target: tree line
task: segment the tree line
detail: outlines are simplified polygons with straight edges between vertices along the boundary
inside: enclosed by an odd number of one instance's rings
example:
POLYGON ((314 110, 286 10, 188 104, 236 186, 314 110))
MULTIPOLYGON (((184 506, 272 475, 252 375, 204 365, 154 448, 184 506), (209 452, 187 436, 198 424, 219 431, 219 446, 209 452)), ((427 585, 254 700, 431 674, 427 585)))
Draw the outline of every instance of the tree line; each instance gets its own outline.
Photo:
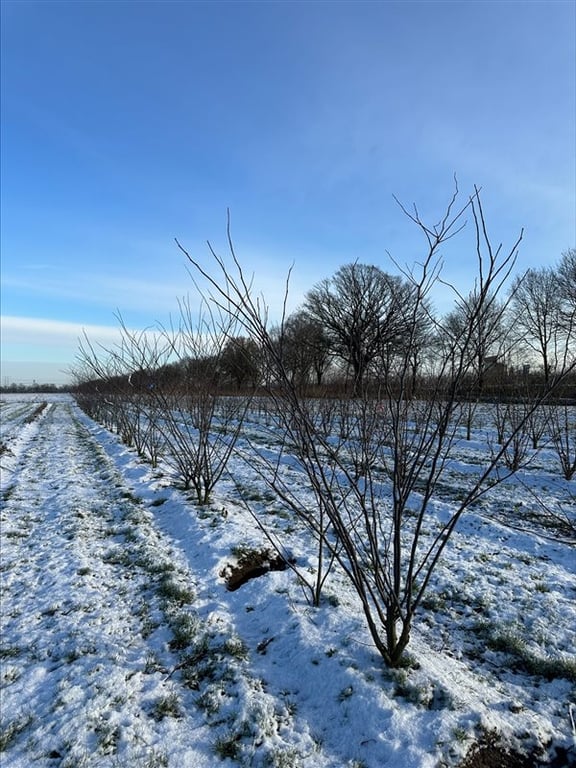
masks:
MULTIPOLYGON (((470 361, 469 379, 474 379, 477 393, 485 393, 487 383, 504 386, 532 372, 534 380, 542 379, 547 387, 555 373, 563 369, 576 343, 576 248, 563 253, 557 266, 531 269, 514 280, 506 296, 482 295, 478 286, 465 296, 457 296, 454 309, 443 318, 436 315, 431 301, 421 296, 412 276, 390 275, 377 266, 354 262, 341 267, 334 275, 321 281, 308 292, 301 309, 287 318, 282 328, 277 332, 283 363, 292 380, 303 387, 313 382, 319 385, 328 377, 348 383, 350 393, 360 396, 366 387, 395 375, 408 361, 413 389, 436 371, 446 345, 451 345, 466 337, 466 330, 472 321, 474 329, 472 340, 465 342, 470 361)), ((258 357, 245 358, 255 368, 258 357)))
MULTIPOLYGON (((453 309, 443 317, 436 314, 431 300, 421 295, 411 276, 389 274, 377 266, 354 262, 343 266, 309 290, 301 307, 268 332, 287 378, 303 392, 348 394, 355 397, 378 390, 384 380, 389 383, 407 366, 414 395, 425 395, 427 383, 436 375, 448 347, 457 349, 461 339, 462 351, 467 357, 467 374, 462 383, 463 394, 475 397, 511 396, 530 387, 549 386, 555 374, 563 371, 576 345, 576 248, 564 251, 557 265, 530 269, 515 278, 505 296, 495 293, 483 295, 477 286, 466 295, 457 295, 453 309), (465 332, 472 325, 471 339, 465 332)), ((173 353, 171 362, 162 362, 163 355, 153 355, 158 364, 151 370, 149 358, 144 369, 129 371, 132 387, 163 387, 190 376, 212 387, 215 392, 243 393, 275 385, 274 373, 259 342, 248 335, 233 335, 212 318, 201 317, 197 324, 211 340, 210 344, 195 345, 184 354, 181 346, 171 340, 164 351, 173 353)), ((573 381, 567 381, 561 392, 567 397, 576 397, 573 381)), ((192 321, 189 306, 185 308, 184 332, 190 334, 192 321)), ((120 385, 127 372, 123 369, 116 384, 120 385)))
POLYGON ((58 385, 51 383, 38 383, 26 384, 19 382, 2 385, 0 387, 0 394, 24 394, 28 393, 35 394, 41 393, 45 394, 60 393, 64 393, 69 392, 72 386, 71 384, 66 384, 58 385))

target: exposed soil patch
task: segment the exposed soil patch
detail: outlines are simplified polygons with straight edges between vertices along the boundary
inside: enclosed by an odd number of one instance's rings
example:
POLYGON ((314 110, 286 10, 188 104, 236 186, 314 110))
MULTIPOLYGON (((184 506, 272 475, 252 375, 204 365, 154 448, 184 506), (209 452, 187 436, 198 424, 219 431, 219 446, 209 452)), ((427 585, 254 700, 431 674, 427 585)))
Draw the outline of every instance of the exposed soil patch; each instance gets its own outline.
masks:
POLYGON ((460 768, 535 768, 541 764, 531 757, 519 754, 494 745, 486 745, 479 747, 474 747, 471 753, 460 766, 460 768))
POLYGON ((225 566, 219 574, 225 579, 227 590, 234 591, 253 578, 259 577, 271 571, 284 571, 288 567, 289 563, 282 555, 268 548, 264 548, 244 551, 238 558, 236 563, 230 563, 225 566))
POLYGON ((488 733, 475 745, 458 768, 545 768, 574 768, 576 764, 576 755, 573 751, 557 747, 555 756, 550 760, 544 762, 536 756, 535 752, 524 754, 517 752, 497 743, 496 734, 488 733))

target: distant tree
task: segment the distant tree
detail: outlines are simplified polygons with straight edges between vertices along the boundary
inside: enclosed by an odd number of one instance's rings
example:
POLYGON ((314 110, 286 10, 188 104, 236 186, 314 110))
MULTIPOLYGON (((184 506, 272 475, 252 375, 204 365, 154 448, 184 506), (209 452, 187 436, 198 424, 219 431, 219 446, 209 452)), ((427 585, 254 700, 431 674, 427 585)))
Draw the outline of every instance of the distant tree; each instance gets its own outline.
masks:
POLYGON ((527 270, 525 275, 516 279, 512 287, 512 301, 514 332, 521 340, 524 346, 537 355, 542 364, 545 383, 549 383, 552 374, 558 364, 562 346, 562 294, 559 273, 549 267, 527 270))
POLYGON ((560 287, 561 301, 562 305, 561 310, 561 321, 567 344, 573 349, 576 347, 576 248, 567 250, 563 254, 558 269, 558 278, 560 287))
POLYGON ((55 393, 62 392, 62 393, 71 391, 73 384, 68 384, 56 385, 52 383, 35 383, 31 384, 17 383, 13 383, 0 386, 0 393, 55 393))
POLYGON ((437 358, 436 337, 437 321, 430 301, 424 296, 419 295, 415 278, 413 273, 407 273, 407 281, 402 284, 399 294, 401 301, 399 324, 399 332, 396 338, 383 340, 382 354, 377 358, 374 373, 377 381, 391 379, 391 385, 395 386, 398 375, 404 375, 409 371, 409 390, 415 395, 419 384, 419 379, 425 364, 432 363, 437 358))
POLYGON ((312 377, 317 385, 322 384, 322 379, 330 360, 330 341, 321 323, 303 311, 298 311, 287 318, 281 330, 278 342, 281 346, 280 353, 285 367, 293 382, 301 387, 308 383, 312 377))
POLYGON ((248 385, 253 389, 257 386, 260 373, 259 350, 254 341, 246 337, 241 336, 228 339, 222 351, 220 361, 220 368, 224 376, 232 380, 238 390, 248 385))
POLYGON ((467 359, 455 361, 458 366, 465 364, 475 387, 479 393, 483 392, 487 373, 494 364, 505 356, 509 331, 506 321, 506 311, 507 303, 496 296, 474 290, 465 297, 459 297, 455 307, 448 315, 443 324, 443 341, 467 359))
POLYGON ((329 339, 334 354, 338 357, 353 371, 353 394, 358 396, 362 391, 366 375, 372 363, 378 358, 382 359, 400 343, 405 325, 406 304, 411 292, 401 277, 388 275, 377 267, 356 262, 342 267, 330 278, 324 279, 308 292, 305 302, 305 310, 308 315, 322 325, 329 339))
POLYGON ((563 299, 571 303, 572 308, 576 306, 576 247, 563 252, 558 269, 558 278, 560 283, 563 299))

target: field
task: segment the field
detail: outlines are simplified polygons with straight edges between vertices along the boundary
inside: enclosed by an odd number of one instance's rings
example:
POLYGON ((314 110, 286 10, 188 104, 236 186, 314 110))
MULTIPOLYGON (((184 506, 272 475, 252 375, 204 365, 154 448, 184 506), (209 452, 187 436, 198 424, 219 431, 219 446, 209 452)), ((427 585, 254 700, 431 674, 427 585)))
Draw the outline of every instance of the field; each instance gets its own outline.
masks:
MULTIPOLYGON (((288 547, 303 573, 314 569, 313 546, 240 452, 234 453, 209 505, 199 507, 191 493, 178 488, 163 462, 154 467, 85 415, 69 396, 4 396, 1 402, 2 478, 1 544, 2 628, 0 651, 2 690, 0 760, 3 767, 201 768, 223 765, 280 768, 436 768, 456 766, 576 766, 576 597, 575 554, 576 482, 563 479, 555 451, 544 445, 530 464, 479 501, 459 522, 415 621, 406 666, 388 670, 374 649, 355 595, 337 567, 330 574, 320 607, 309 606, 294 570, 270 571, 230 592, 224 578, 247 551, 269 545, 254 517, 288 547)), ((484 462, 485 433, 461 442, 460 464, 450 467, 431 514, 443 515, 457 499, 463 473, 484 462)), ((267 440, 255 413, 247 422, 254 440, 267 440)), ((303 482, 295 465, 284 468, 294 485, 303 482)), ((273 434, 262 448, 274 456, 273 434)))

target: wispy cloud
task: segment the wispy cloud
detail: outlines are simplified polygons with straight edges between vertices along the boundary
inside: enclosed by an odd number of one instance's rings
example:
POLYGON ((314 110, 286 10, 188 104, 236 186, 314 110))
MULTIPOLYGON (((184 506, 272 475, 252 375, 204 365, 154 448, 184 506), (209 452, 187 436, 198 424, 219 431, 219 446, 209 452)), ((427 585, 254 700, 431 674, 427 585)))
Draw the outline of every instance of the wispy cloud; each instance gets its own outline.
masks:
POLYGON ((0 321, 1 336, 3 352, 13 345, 27 345, 76 349, 80 338, 85 334, 96 343, 105 345, 117 343, 120 339, 120 332, 118 327, 95 325, 83 325, 76 323, 57 321, 48 319, 12 316, 1 316, 0 321))
POLYGON ((184 280, 164 283, 161 279, 124 277, 85 273, 76 274, 72 277, 43 278, 40 282, 35 275, 3 275, 3 289, 14 289, 32 296, 41 296, 45 298, 72 300, 78 302, 88 302, 93 306, 104 307, 114 312, 116 309, 141 311, 145 309, 155 312, 172 312, 177 305, 177 299, 187 287, 184 280))

